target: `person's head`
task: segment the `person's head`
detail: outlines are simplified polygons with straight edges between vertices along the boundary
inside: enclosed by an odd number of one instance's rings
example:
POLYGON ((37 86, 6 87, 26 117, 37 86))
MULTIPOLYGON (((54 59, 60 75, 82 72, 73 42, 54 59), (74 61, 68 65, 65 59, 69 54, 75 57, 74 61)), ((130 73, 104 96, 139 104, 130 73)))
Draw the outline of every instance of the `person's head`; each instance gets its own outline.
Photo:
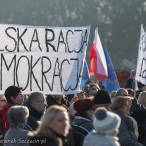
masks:
POLYGON ((108 92, 104 90, 100 90, 98 91, 97 91, 96 95, 94 97, 93 101, 94 107, 95 109, 99 107, 105 107, 108 111, 111 103, 111 99, 108 92))
POLYGON ((140 93, 138 97, 138 100, 139 104, 144 105, 142 106, 146 107, 146 91, 144 91, 140 93))
POLYGON ((130 88, 126 88, 126 89, 128 92, 129 96, 133 97, 134 95, 134 90, 130 88))
POLYGON ((120 96, 116 97, 116 98, 112 103, 110 107, 111 110, 117 110, 121 112, 125 115, 129 115, 130 114, 130 110, 132 105, 132 102, 133 98, 129 96, 120 96))
POLYGON ((95 96, 98 90, 94 87, 93 86, 90 90, 89 88, 88 95, 89 96, 95 96))
POLYGON ((5 91, 5 96, 7 100, 7 102, 17 105, 19 105, 23 104, 24 100, 22 93, 22 88, 15 86, 9 86, 5 91))
POLYGON ((99 87, 96 83, 93 83, 88 86, 88 93, 87 91, 89 97, 90 96, 92 95, 95 96, 97 92, 97 90, 98 92, 100 88, 99 87))
POLYGON ((0 90, 0 110, 3 108, 7 101, 5 97, 3 92, 0 90))
POLYGON ((129 95, 127 90, 125 88, 121 88, 117 90, 115 97, 120 96, 128 96, 129 95))
POLYGON ((63 97, 63 95, 55 94, 54 95, 50 95, 57 101, 58 101, 62 99, 63 97))
POLYGON ((27 119, 29 115, 29 111, 27 107, 26 106, 16 105, 17 106, 13 106, 9 109, 7 117, 9 122, 11 123, 9 124, 17 125, 27 123, 27 119))
POLYGON ((31 106, 39 112, 42 113, 46 110, 47 103, 46 100, 46 95, 44 93, 40 92, 34 92, 29 95, 31 96, 29 96, 27 101, 29 102, 31 106))
POLYGON ((113 136, 117 136, 118 132, 118 127, 119 129, 120 123, 121 121, 119 116, 113 113, 108 111, 104 108, 99 108, 97 109, 96 109, 94 114, 93 125, 97 133, 98 132, 104 134, 112 135, 113 136))
POLYGON ((24 103, 26 103, 28 99, 29 95, 27 94, 23 94, 24 99, 24 103))
POLYGON ((38 129, 37 128, 37 133, 41 134, 45 136, 48 136, 51 132, 52 130, 58 134, 64 136, 66 136, 68 133, 70 125, 69 122, 69 117, 67 111, 64 107, 56 105, 52 105, 54 106, 51 106, 47 109, 45 113, 42 117, 41 119, 41 123, 38 129))
POLYGON ((93 80, 89 80, 87 81, 86 81, 85 85, 90 85, 94 83, 94 81, 93 80))
POLYGON ((88 118, 91 118, 93 113, 93 105, 92 100, 88 99, 81 99, 77 101, 74 103, 74 108, 76 112, 76 114, 74 115, 88 118))
POLYGON ((118 91, 112 91, 110 95, 111 99, 112 103, 115 98, 116 92, 118 91))

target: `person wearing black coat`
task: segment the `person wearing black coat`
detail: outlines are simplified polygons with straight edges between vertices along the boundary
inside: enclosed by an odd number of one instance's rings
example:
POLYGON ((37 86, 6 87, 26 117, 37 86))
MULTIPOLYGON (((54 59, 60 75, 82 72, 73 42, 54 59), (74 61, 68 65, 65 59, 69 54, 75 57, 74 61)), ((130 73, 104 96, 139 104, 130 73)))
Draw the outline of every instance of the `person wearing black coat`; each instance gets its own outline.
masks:
POLYGON ((146 91, 142 92, 141 92, 138 98, 138 104, 136 99, 133 100, 133 106, 131 116, 137 121, 138 129, 139 134, 138 141, 146 146, 146 110, 145 106, 146 102, 146 91))
POLYGON ((33 92, 33 94, 32 92, 28 98, 28 100, 24 105, 28 107, 29 111, 29 116, 27 122, 28 125, 34 130, 36 130, 38 128, 39 124, 39 122, 46 109, 47 104, 46 102, 46 98, 45 94, 44 94, 41 92, 33 92))
POLYGON ((68 102, 66 99, 62 96, 64 95, 48 95, 46 101, 47 99, 47 103, 48 107, 49 107, 53 105, 57 105, 65 107, 67 110, 70 106, 69 100, 68 102))

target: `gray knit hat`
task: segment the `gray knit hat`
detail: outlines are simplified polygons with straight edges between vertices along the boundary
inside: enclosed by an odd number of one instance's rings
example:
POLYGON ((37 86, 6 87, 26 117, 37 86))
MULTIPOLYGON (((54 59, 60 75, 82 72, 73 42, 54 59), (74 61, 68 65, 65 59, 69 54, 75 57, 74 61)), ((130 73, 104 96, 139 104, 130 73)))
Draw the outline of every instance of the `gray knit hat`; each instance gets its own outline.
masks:
POLYGON ((121 120, 119 116, 112 112, 107 111, 105 108, 100 108, 96 109, 96 110, 94 114, 94 118, 93 125, 96 131, 100 133, 106 134, 110 134, 114 132, 115 130, 119 128, 121 120))

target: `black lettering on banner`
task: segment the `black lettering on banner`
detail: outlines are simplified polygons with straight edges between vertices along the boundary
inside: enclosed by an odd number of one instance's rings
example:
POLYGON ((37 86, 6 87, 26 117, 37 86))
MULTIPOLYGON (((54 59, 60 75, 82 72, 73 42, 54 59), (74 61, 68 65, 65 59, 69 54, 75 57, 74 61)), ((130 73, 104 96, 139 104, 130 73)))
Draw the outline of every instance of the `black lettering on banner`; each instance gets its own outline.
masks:
POLYGON ((68 37, 69 32, 72 32, 70 33, 74 34, 74 32, 70 30, 68 30, 66 34, 66 41, 67 45, 66 46, 68 50, 69 54, 70 53, 74 52, 69 50, 68 37))
POLYGON ((52 90, 52 89, 50 85, 47 80, 47 78, 45 74, 49 72, 51 68, 52 67, 51 62, 49 58, 45 56, 43 56, 41 61, 42 67, 42 92, 44 89, 44 85, 43 78, 44 78, 51 92, 52 90), (43 66, 44 68, 44 59, 47 59, 49 61, 48 66, 49 67, 45 72, 44 70, 43 66))
POLYGON ((31 51, 32 43, 33 42, 37 42, 38 43, 38 47, 40 50, 41 52, 42 50, 40 46, 40 43, 38 37, 37 29, 34 29, 34 31, 31 41, 29 49, 29 51, 31 51), (36 36, 36 40, 35 38, 36 36))
POLYGON ((71 63, 66 59, 62 61, 60 69, 60 79, 61 87, 61 91, 64 91, 62 90, 67 91, 68 91, 70 87, 67 89, 64 88, 63 85, 62 72, 62 67, 64 62, 68 62, 69 65, 71 63))
POLYGON ((141 43, 140 49, 141 51, 141 48, 144 53, 146 50, 146 35, 145 32, 141 38, 141 43))
POLYGON ((79 50, 77 51, 75 50, 76 53, 78 53, 82 51, 83 43, 83 30, 75 30, 75 32, 80 32, 81 34, 81 46, 79 50))
POLYGON ((61 79, 60 77, 61 85, 61 92, 63 89, 66 93, 69 89, 74 90, 77 88, 79 81, 79 62, 78 58, 72 58, 69 60, 73 61, 71 60, 75 61, 73 62, 77 61, 77 66, 76 73, 77 71, 76 78, 76 83, 74 87, 71 87, 71 85, 66 89, 67 88, 63 87, 63 83, 62 74, 63 63, 66 61, 67 61, 69 65, 70 63, 67 59, 63 60, 61 64, 60 75, 61 79))
POLYGON ((72 58, 69 60, 77 61, 77 68, 76 72, 77 70, 76 79, 76 84, 74 88, 71 88, 71 85, 70 88, 71 90, 75 90, 77 87, 79 83, 79 71, 80 73, 79 64, 79 59, 77 58, 72 58))
MULTIPOLYGON (((16 69, 16 81, 18 86, 20 86, 18 79, 18 68, 20 65, 19 66, 20 60, 21 62, 23 58, 25 58, 28 64, 28 73, 26 85, 25 88, 23 85, 23 91, 28 87, 29 81, 29 77, 30 67, 29 58, 26 56, 22 56, 18 59, 16 69)), ((23 79, 26 79, 26 75, 25 78, 23 79)), ((25 62, 24 60, 23 63, 25 62)))
POLYGON ((87 47, 88 43, 87 45, 88 41, 88 33, 86 28, 83 41, 82 51, 83 49, 84 44, 86 44, 87 47))
POLYGON ((40 56, 34 64, 33 66, 33 56, 31 54, 31 61, 30 74, 30 89, 32 92, 32 75, 37 85, 41 92, 41 87, 40 87, 38 82, 34 74, 33 70, 34 68, 37 64, 41 58, 40 56))
POLYGON ((142 60, 140 72, 139 76, 146 79, 146 67, 145 69, 146 65, 146 59, 144 57, 142 60))
POLYGON ((28 51, 24 43, 22 38, 26 32, 27 30, 27 28, 24 30, 22 34, 19 34, 19 28, 17 28, 17 37, 18 39, 17 50, 19 53, 19 48, 20 40, 25 50, 28 51))
MULTIPOLYGON (((60 80, 60 74, 59 65, 59 61, 57 57, 55 64, 54 72, 53 76, 52 83, 51 91, 53 91, 54 79, 55 77, 59 77, 60 80), (56 72, 56 70, 57 70, 57 71, 56 72), (56 73, 57 72, 59 73, 56 73)), ((60 82, 60 84, 61 84, 61 83, 60 82)))
MULTIPOLYGON (((5 31, 6 35, 14 41, 15 45, 14 44, 14 49, 12 49, 8 48, 8 45, 5 46, 5 49, 9 52, 14 52, 16 50, 17 42, 14 37, 11 36, 8 32, 8 30, 14 30, 16 33, 16 29, 13 27, 8 27, 5 31)), ((12 46, 12 45, 11 44, 11 46, 12 46)))
POLYGON ((82 38, 81 47, 80 50, 81 48, 81 52, 82 54, 84 44, 86 44, 87 47, 88 34, 87 30, 86 28, 85 33, 83 38, 83 31, 82 34, 82 38))
POLYGON ((46 44, 47 52, 49 52, 49 48, 48 45, 52 47, 53 51, 56 52, 55 48, 56 47, 49 42, 52 42, 53 41, 55 37, 55 33, 54 32, 52 29, 47 29, 46 27, 45 32, 45 40, 46 44), (48 39, 48 32, 51 32, 52 34, 52 38, 50 39, 48 39))
POLYGON ((3 65, 3 61, 5 65, 7 70, 9 71, 10 68, 13 62, 14 62, 13 75, 13 83, 15 86, 15 75, 16 61, 16 55, 14 55, 14 57, 12 59, 11 63, 8 65, 10 66, 8 66, 3 54, 1 54, 1 90, 2 88, 2 74, 3 68, 2 70, 3 65))
POLYGON ((64 39, 62 30, 61 29, 58 40, 57 53, 58 51, 58 50, 60 43, 63 43, 65 47, 65 51, 67 54, 67 50, 66 43, 65 44, 64 39))

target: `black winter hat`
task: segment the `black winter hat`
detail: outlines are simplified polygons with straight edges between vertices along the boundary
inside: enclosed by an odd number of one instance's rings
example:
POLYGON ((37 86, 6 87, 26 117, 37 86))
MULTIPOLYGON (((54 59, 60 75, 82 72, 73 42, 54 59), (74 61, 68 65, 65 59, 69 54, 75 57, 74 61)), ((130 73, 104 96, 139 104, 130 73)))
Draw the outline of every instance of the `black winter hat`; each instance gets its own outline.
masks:
POLYGON ((111 103, 111 99, 108 92, 104 90, 100 90, 98 91, 97 92, 95 96, 94 95, 93 103, 96 104, 107 104, 111 103))
POLYGON ((5 95, 6 99, 10 99, 11 96, 15 97, 20 93, 22 92, 22 88, 21 87, 13 86, 9 86, 5 91, 5 95))

